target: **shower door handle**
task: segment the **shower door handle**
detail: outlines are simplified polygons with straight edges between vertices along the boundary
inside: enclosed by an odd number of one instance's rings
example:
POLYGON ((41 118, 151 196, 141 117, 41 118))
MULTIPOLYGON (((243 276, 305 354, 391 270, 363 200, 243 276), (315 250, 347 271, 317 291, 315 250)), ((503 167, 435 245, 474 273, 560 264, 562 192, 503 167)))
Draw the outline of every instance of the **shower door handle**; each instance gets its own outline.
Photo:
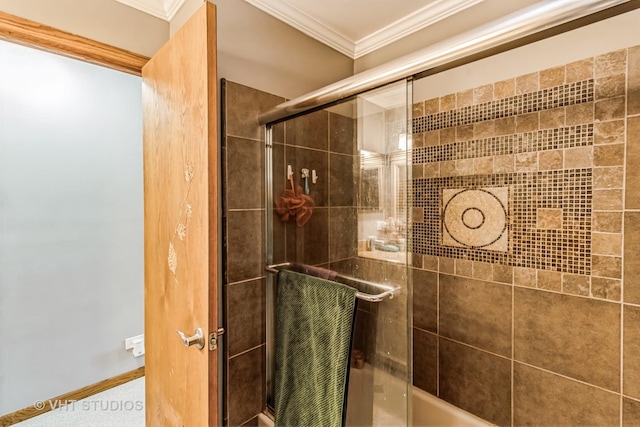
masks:
POLYGON ((182 331, 176 330, 186 347, 188 347, 195 344, 199 350, 204 348, 204 336, 203 332, 201 328, 197 328, 195 331, 193 336, 187 337, 182 331))

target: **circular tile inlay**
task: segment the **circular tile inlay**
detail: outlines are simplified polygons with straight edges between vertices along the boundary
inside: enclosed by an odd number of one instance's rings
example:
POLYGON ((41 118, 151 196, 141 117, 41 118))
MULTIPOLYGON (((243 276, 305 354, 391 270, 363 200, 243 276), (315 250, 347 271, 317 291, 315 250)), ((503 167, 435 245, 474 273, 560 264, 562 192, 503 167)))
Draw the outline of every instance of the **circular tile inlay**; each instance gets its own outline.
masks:
POLYGON ((506 208, 501 200, 489 190, 481 189, 465 189, 455 193, 447 200, 443 210, 443 225, 446 231, 453 240, 459 244, 467 247, 478 248, 487 247, 498 241, 503 235, 507 227, 507 217, 506 208))

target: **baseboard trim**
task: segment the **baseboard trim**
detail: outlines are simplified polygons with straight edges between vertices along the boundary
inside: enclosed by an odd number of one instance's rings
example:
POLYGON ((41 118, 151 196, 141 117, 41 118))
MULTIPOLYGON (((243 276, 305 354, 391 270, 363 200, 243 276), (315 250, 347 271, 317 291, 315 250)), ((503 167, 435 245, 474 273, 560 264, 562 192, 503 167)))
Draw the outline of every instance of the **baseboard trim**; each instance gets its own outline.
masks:
MULTIPOLYGON (((145 369, 144 366, 134 370, 109 378, 88 386, 75 390, 47 400, 43 400, 43 402, 54 401, 74 401, 86 398, 101 392, 123 384, 138 378, 144 376, 145 369)), ((46 405, 41 409, 37 409, 34 405, 5 415, 0 416, 0 427, 6 427, 26 420, 50 411, 52 405, 46 405)))

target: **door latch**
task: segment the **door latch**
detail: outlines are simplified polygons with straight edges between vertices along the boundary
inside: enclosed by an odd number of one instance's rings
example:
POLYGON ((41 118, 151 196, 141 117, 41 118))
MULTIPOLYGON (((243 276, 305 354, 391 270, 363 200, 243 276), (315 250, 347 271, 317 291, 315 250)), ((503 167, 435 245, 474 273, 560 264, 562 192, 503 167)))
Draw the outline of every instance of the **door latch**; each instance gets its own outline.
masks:
POLYGON ((219 328, 217 331, 210 333, 209 338, 209 350, 212 351, 217 349, 219 336, 223 335, 225 331, 224 328, 219 328))

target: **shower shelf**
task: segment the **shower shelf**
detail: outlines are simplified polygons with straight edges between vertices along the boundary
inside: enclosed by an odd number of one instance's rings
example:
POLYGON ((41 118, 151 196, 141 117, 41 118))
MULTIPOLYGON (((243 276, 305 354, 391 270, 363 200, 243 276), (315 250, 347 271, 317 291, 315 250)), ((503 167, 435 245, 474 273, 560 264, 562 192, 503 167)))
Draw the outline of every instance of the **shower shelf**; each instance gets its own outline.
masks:
MULTIPOLYGON (((358 291, 355 296, 359 299, 370 302, 380 302, 386 299, 392 299, 397 291, 401 289, 400 287, 394 287, 360 279, 345 275, 337 274, 336 278, 352 282, 370 287, 383 292, 376 294, 371 294, 358 291)), ((272 273, 278 273, 280 269, 286 269, 287 267, 291 267, 297 264, 287 262, 285 263, 266 265, 265 270, 272 273)))

